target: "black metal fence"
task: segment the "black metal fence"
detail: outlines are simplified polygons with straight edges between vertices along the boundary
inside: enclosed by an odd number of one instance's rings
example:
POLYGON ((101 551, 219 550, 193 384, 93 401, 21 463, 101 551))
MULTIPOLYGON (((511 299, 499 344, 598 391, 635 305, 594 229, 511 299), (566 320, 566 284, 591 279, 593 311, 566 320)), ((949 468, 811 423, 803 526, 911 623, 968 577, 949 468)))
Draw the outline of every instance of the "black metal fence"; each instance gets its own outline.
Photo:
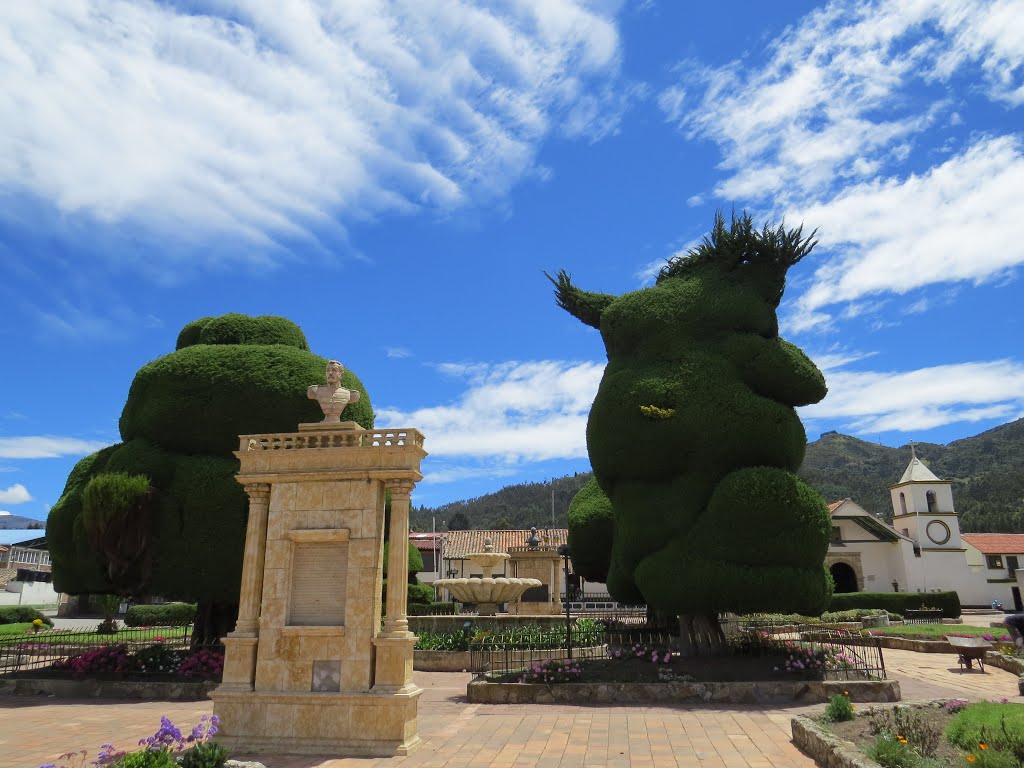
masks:
POLYGON ((0 675, 47 669, 61 670, 74 676, 99 673, 143 675, 176 675, 186 661, 187 672, 206 677, 223 665, 223 647, 218 644, 206 646, 193 644, 193 623, 154 627, 120 628, 116 634, 98 634, 95 630, 75 629, 48 630, 18 635, 0 635, 0 675))
MULTIPOLYGON (((726 655, 769 657, 780 672, 812 675, 835 680, 885 679, 886 674, 882 647, 879 638, 855 632, 829 629, 814 625, 783 625, 765 621, 721 620, 725 645, 720 651, 726 655)), ((494 676, 522 672, 547 662, 566 662, 570 660, 616 658, 639 647, 654 648, 677 655, 682 649, 681 638, 671 628, 639 623, 605 623, 603 632, 598 635, 592 630, 584 637, 573 634, 572 642, 566 642, 565 631, 550 631, 547 636, 529 641, 509 636, 492 635, 483 640, 470 642, 471 668, 480 676, 494 676)))
POLYGON ((907 609, 904 613, 904 624, 936 624, 942 622, 943 614, 942 609, 924 609, 907 609))

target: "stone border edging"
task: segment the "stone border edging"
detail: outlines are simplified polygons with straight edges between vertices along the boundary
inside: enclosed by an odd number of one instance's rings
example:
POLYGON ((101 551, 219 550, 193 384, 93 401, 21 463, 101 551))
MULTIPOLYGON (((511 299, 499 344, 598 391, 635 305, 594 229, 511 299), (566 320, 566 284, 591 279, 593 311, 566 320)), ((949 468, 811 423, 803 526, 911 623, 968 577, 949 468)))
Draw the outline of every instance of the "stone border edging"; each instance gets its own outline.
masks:
POLYGON ((192 682, 158 682, 115 680, 88 680, 15 678, 17 679, 0 679, 0 695, 43 695, 69 699, 108 698, 136 700, 201 701, 209 698, 209 693, 221 683, 214 681, 192 682))
POLYGON ((687 701, 710 703, 777 703, 799 701, 805 703, 825 703, 834 695, 849 691, 851 700, 858 702, 893 702, 901 700, 898 681, 846 681, 794 680, 789 681, 632 683, 564 683, 550 684, 496 683, 474 680, 467 687, 467 698, 470 703, 506 704, 531 703, 561 703, 576 704, 599 703, 677 703, 687 701))
POLYGON ((804 754, 814 760, 817 765, 829 768, 881 768, 880 764, 865 755, 849 742, 844 741, 826 731, 810 717, 798 715, 791 718, 792 743, 804 754))
POLYGON ((1018 658, 1001 653, 997 651, 989 651, 986 655, 984 661, 986 665, 990 665, 1018 675, 1019 676, 1024 676, 1024 659, 1018 658))

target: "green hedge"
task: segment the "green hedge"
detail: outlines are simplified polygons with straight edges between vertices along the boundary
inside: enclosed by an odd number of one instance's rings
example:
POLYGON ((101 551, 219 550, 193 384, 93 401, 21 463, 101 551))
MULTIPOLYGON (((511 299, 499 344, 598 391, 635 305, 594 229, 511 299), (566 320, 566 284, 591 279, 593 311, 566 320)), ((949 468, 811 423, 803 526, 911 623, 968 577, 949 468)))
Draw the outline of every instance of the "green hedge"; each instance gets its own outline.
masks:
POLYGON ((8 607, 0 607, 0 624, 30 623, 37 619, 42 619, 45 624, 52 627, 53 623, 52 620, 42 614, 37 610, 28 606, 10 606, 8 607))
POLYGON ((858 608, 879 609, 901 614, 905 614, 907 610, 921 609, 923 607, 941 609, 943 618, 958 618, 961 614, 961 607, 958 593, 950 592, 916 593, 872 592, 842 593, 833 595, 830 607, 830 611, 843 611, 858 608))
POLYGON ((167 603, 156 605, 135 605, 130 607, 127 612, 124 621, 127 626, 156 626, 170 624, 175 624, 195 621, 196 615, 196 605, 189 603, 167 603))
POLYGON ((904 619, 901 614, 879 608, 858 608, 846 610, 826 612, 820 617, 822 622, 830 623, 841 622, 852 622, 859 621, 868 616, 874 616, 886 613, 890 621, 898 621, 904 619))

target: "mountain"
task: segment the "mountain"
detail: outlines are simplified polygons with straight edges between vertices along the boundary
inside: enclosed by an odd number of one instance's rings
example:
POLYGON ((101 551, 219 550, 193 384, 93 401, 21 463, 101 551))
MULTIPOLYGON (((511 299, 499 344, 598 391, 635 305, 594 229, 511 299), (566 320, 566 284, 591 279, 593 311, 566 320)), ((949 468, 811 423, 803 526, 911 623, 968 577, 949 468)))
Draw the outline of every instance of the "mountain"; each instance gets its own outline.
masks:
POLYGON ((23 516, 6 513, 0 513, 0 529, 24 529, 37 528, 41 529, 45 528, 45 521, 38 520, 23 516))
MULTIPOLYGON (((1024 533, 1024 418, 945 445, 929 443, 915 443, 917 456, 939 477, 952 482, 956 510, 961 514, 960 527, 966 532, 1024 533)), ((910 447, 890 448, 836 432, 827 432, 809 444, 799 475, 815 488, 830 502, 849 497, 867 510, 890 520, 892 512, 888 487, 898 481, 910 460, 910 447)), ((442 522, 462 513, 471 528, 523 528, 552 525, 551 496, 555 492, 555 527, 566 527, 569 500, 590 479, 590 472, 548 481, 518 484, 471 500, 454 502, 435 508, 419 507, 411 512, 413 530, 431 531, 431 516, 435 518, 438 530, 446 530, 442 522)))
POLYGON ((569 503, 575 495, 592 476, 588 472, 541 482, 526 483, 508 486, 497 491, 470 500, 453 502, 434 508, 422 507, 412 509, 410 513, 410 527, 416 531, 430 531, 433 517, 439 532, 448 529, 443 521, 452 521, 458 515, 466 516, 467 528, 478 529, 527 529, 533 526, 566 528, 567 524, 567 512, 569 503), (552 507, 552 493, 555 501, 552 507))
MULTIPOLYGON (((952 482, 955 503, 962 531, 1024 533, 1024 418, 945 445, 926 443, 916 444, 916 454, 936 476, 952 482)), ((831 431, 810 444, 799 474, 830 501, 850 497, 867 510, 890 519, 892 511, 887 487, 898 481, 910 459, 909 446, 890 448, 831 431)))

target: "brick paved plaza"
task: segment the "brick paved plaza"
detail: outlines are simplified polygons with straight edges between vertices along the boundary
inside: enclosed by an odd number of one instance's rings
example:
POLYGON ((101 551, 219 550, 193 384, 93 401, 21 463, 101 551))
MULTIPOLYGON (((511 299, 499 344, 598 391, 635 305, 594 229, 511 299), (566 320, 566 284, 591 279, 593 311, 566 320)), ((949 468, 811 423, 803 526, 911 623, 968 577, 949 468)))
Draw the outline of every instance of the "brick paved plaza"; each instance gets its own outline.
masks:
MULTIPOLYGON (((468 673, 416 673, 416 682, 424 688, 419 707, 420 732, 425 744, 410 757, 382 759, 333 759, 253 755, 270 768, 377 768, 381 766, 443 768, 561 768, 647 766, 709 766, 725 768, 787 768, 815 765, 790 744, 789 718, 793 713, 821 711, 822 705, 785 707, 725 706, 677 706, 579 707, 555 705, 470 705, 464 700, 468 673)), ((125 749, 155 731, 163 714, 182 727, 193 725, 201 715, 212 712, 211 702, 175 703, 156 702, 78 701, 0 697, 0 768, 36 768, 66 751, 88 749, 91 762, 100 744, 110 741, 125 749)), ((1023 700, 1017 693, 1016 676, 988 666, 985 673, 960 673, 952 655, 886 650, 885 657, 889 677, 899 680, 905 701, 944 697, 1023 700)))

